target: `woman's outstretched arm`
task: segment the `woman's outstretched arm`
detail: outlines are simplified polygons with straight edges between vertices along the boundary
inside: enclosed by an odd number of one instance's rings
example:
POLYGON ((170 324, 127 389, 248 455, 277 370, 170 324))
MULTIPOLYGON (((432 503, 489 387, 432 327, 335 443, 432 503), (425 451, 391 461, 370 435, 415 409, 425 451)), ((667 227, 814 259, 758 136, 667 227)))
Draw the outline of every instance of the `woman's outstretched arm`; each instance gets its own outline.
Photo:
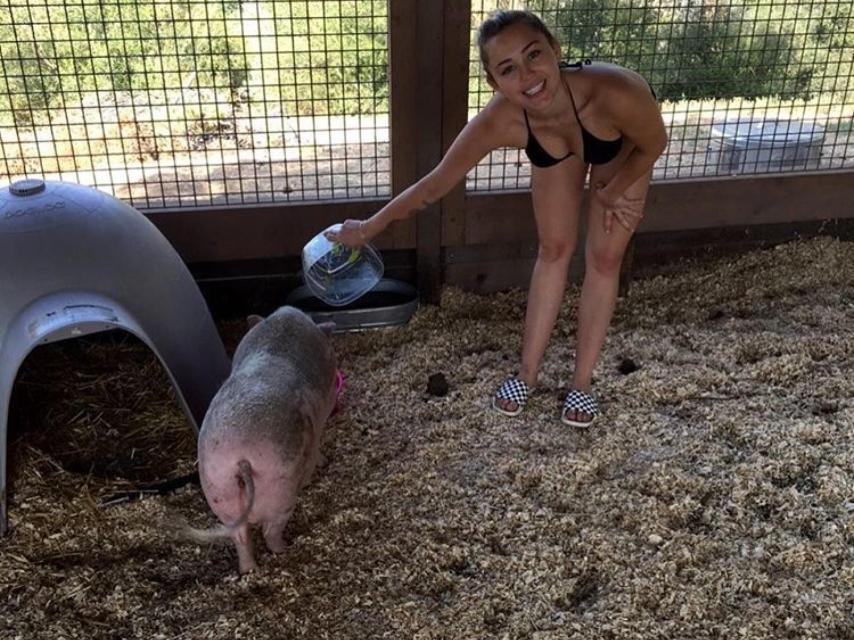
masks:
POLYGON ((513 145, 516 141, 507 135, 508 127, 500 124, 509 114, 506 106, 501 105, 499 100, 494 100, 464 126, 439 164, 429 173, 399 194, 367 220, 348 220, 344 222, 339 232, 326 234, 329 239, 350 246, 359 246, 380 233, 393 221, 404 219, 442 198, 484 157, 495 148, 513 145))

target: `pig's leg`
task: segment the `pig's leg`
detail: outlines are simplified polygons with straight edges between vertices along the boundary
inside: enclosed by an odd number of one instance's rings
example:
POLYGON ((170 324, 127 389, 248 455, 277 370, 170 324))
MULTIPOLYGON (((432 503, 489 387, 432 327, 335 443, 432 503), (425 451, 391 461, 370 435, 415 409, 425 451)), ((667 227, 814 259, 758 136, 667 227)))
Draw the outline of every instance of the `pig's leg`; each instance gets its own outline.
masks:
POLYGON ((285 527, 293 512, 294 508, 292 505, 284 514, 282 518, 272 521, 265 522, 263 525, 263 534, 266 545, 271 552, 276 553, 282 553, 285 549, 283 535, 285 527))
POLYGON ((254 559, 249 524, 245 523, 233 530, 232 537, 237 549, 239 564, 239 570, 242 575, 256 569, 257 567, 254 559))

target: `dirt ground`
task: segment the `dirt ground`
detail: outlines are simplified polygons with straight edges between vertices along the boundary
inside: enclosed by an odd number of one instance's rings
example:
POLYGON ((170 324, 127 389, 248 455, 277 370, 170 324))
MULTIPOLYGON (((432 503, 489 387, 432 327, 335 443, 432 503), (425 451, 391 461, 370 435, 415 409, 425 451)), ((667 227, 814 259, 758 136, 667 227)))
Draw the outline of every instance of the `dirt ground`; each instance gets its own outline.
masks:
MULTIPOLYGON (((145 348, 129 339, 97 337, 41 347, 26 362, 14 390, 10 442, 10 534, 0 542, 0 638, 369 638, 784 639, 853 640, 854 631, 854 244, 822 238, 712 261, 682 262, 639 275, 620 303, 593 384, 605 414, 588 432, 569 429, 557 421, 562 390, 571 372, 578 291, 569 291, 542 370, 541 385, 521 418, 507 419, 488 410, 489 395, 517 363, 524 309, 524 292, 478 296, 447 289, 440 307, 423 307, 407 326, 333 337, 346 382, 340 412, 330 420, 323 451, 328 460, 302 495, 286 534, 287 550, 275 557, 258 544, 258 572, 239 578, 234 548, 177 541, 160 522, 177 514, 199 527, 216 523, 197 485, 104 508, 98 502, 119 491, 193 472, 195 439, 157 362, 145 348), (445 396, 428 392, 428 378, 441 372, 449 384, 445 396)), ((219 323, 229 350, 240 337, 242 322, 219 323)))

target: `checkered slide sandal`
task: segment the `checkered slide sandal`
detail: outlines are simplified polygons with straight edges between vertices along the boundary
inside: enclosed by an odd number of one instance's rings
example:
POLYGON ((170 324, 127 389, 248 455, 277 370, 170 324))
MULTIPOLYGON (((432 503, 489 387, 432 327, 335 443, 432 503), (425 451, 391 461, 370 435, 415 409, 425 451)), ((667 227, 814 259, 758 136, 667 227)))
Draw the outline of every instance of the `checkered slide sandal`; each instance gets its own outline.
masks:
POLYGON ((506 380, 499 388, 492 399, 492 405, 493 409, 502 414, 509 416, 516 416, 520 414, 524 408, 528 400, 530 392, 527 384, 523 380, 512 377, 506 380), (505 410, 498 404, 497 400, 506 400, 511 401, 516 404, 517 408, 512 411, 505 410))
POLYGON ((587 428, 594 422, 599 413, 598 405, 594 397, 589 394, 576 389, 572 389, 567 393, 561 413, 561 421, 565 424, 579 428, 587 428), (573 410, 577 412, 583 413, 591 416, 591 419, 586 421, 570 420, 566 415, 573 410))

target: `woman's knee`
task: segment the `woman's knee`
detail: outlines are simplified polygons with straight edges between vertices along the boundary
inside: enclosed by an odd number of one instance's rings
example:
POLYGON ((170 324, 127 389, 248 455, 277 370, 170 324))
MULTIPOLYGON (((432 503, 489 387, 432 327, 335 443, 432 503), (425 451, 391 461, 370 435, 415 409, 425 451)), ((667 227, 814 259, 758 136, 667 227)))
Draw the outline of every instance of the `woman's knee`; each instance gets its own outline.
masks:
POLYGON ((604 276, 615 276, 619 275, 626 247, 622 246, 605 245, 603 246, 590 246, 586 247, 585 263, 588 270, 593 270, 604 276))
POLYGON ((575 240, 542 240, 539 242, 538 255, 538 259, 543 262, 552 263, 566 261, 570 261, 575 248, 575 240))

